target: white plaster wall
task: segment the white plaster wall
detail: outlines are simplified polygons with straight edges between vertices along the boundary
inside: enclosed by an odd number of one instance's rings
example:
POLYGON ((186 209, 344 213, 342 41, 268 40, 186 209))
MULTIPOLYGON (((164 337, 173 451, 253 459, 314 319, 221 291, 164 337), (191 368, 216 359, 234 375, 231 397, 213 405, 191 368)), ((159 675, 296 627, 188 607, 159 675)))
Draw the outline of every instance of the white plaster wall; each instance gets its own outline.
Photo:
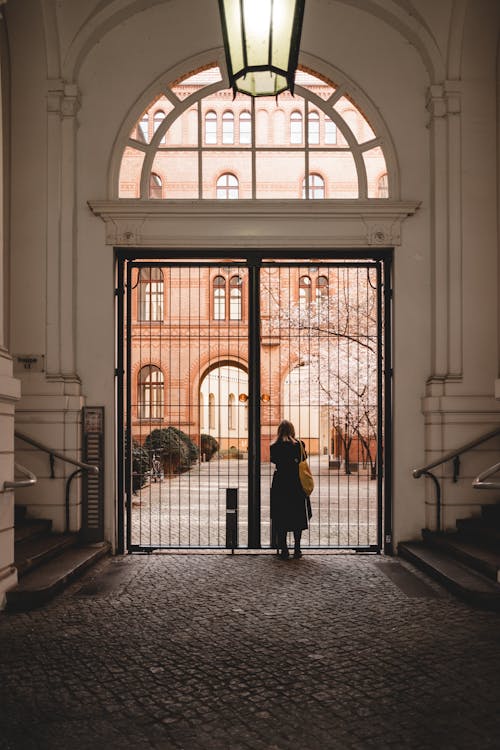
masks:
MULTIPOLYGON (((464 327, 463 376, 442 388, 459 399, 452 404, 442 400, 423 404, 430 414, 424 419, 421 401, 430 375, 433 332, 432 296, 433 230, 431 183, 433 179, 426 96, 430 83, 442 83, 446 73, 451 13, 458 3, 415 0, 413 15, 393 0, 380 0, 378 16, 362 9, 363 3, 322 0, 308 0, 302 43, 303 59, 317 58, 318 68, 337 69, 355 84, 352 95, 373 103, 392 137, 399 167, 400 199, 422 202, 418 213, 404 222, 401 246, 396 247, 394 269, 394 512, 397 538, 417 537, 425 522, 424 481, 413 481, 410 470, 436 452, 464 442, 496 418, 493 385, 497 372, 497 251, 495 149, 495 35, 498 29, 498 5, 487 0, 468 3, 464 57, 464 83, 462 103, 463 223, 463 323, 464 327)), ((75 305, 76 368, 88 404, 106 406, 106 458, 107 537, 112 537, 114 525, 114 375, 115 337, 112 248, 106 244, 104 224, 88 209, 87 201, 111 197, 108 181, 111 156, 118 133, 137 101, 137 113, 148 103, 143 95, 163 73, 169 79, 210 58, 207 51, 220 49, 221 37, 215 2, 212 14, 203 0, 176 0, 153 4, 119 1, 105 6, 94 2, 76 3, 67 0, 56 7, 61 45, 61 67, 68 81, 73 75, 81 96, 77 135, 75 305), (127 7, 141 11, 127 16, 127 7)), ((44 293, 46 148, 45 63, 39 2, 18 0, 8 9, 12 26, 15 135, 13 141, 13 322, 12 333, 14 350, 45 351, 44 293), (24 178, 27 163, 32 169, 29 181, 24 178), (32 304, 25 305, 26 289, 32 304)), ((269 221, 254 229, 253 243, 264 242, 269 221)), ((247 230, 235 220, 230 231, 243 238, 247 230)), ((213 224, 207 218, 207 231, 215 242, 213 224)), ((449 492, 466 492, 450 485, 449 492)), ((29 388, 36 400, 38 387, 29 388)))

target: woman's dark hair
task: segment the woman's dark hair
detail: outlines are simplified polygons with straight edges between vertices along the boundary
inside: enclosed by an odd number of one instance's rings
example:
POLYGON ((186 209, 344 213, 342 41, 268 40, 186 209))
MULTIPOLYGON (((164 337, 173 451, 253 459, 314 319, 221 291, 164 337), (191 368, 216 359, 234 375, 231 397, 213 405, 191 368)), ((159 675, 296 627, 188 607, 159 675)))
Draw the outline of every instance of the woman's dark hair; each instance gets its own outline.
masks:
POLYGON ((285 439, 295 439, 295 430, 294 426, 290 421, 286 420, 282 420, 278 427, 277 434, 277 441, 282 441, 285 439))

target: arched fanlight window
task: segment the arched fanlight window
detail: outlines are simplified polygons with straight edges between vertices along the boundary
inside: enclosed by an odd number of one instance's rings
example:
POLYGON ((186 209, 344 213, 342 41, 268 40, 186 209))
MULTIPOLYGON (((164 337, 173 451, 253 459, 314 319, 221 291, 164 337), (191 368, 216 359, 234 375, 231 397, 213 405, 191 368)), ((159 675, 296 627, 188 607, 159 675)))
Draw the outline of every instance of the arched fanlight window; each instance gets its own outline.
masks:
MULTIPOLYGON (((309 183, 307 192, 307 196, 311 199, 321 199, 325 198, 325 186, 323 178, 318 174, 309 174, 308 181, 309 183)), ((304 178, 303 184, 302 197, 305 198, 306 196, 306 181, 304 178)))
POLYGON ((216 197, 219 199, 237 199, 239 196, 239 185, 237 177, 233 174, 225 173, 218 178, 216 188, 216 197))
POLYGON ((299 111, 295 111, 291 113, 290 120, 290 144, 301 144, 303 140, 303 122, 302 115, 299 111))
POLYGON ((389 198, 388 183, 388 175, 385 173, 379 177, 377 184, 377 198, 389 198))
POLYGON ((235 395, 231 392, 228 397, 228 430, 232 430, 236 429, 235 408, 235 395))
POLYGON ((161 419, 163 415, 164 391, 164 377, 160 368, 154 365, 146 365, 140 369, 138 377, 138 415, 139 419, 161 419))
POLYGON ((209 395, 209 415, 208 413, 209 421, 209 429, 215 429, 215 415, 216 417, 215 410, 215 396, 212 392, 209 395))
POLYGON ((205 116, 205 144, 212 145, 217 143, 217 116, 215 111, 208 111, 205 116))
POLYGON ((316 283, 316 300, 318 304, 326 300, 328 296, 328 278, 325 276, 318 276, 316 283))
POLYGON ((299 280, 299 307, 303 308, 307 307, 311 302, 311 278, 308 276, 301 276, 299 280))
POLYGON ((151 173, 150 178, 150 184, 149 195, 150 199, 162 199, 162 181, 159 175, 155 173, 151 173))
POLYGON ((138 282, 138 321, 159 322, 163 321, 164 301, 164 283, 162 270, 158 267, 145 267, 140 269, 138 282))
MULTIPOLYGON (((319 171, 324 181, 326 199, 364 199, 378 198, 378 178, 388 172, 387 157, 391 150, 387 135, 373 128, 380 116, 373 110, 373 124, 364 114, 372 106, 366 101, 362 109, 357 107, 350 93, 308 71, 298 69, 296 76, 297 87, 294 97, 281 97, 278 108, 273 100, 264 98, 251 107, 238 98, 232 106, 220 69, 216 67, 195 71, 166 85, 166 90, 158 92, 146 113, 140 112, 123 151, 117 186, 119 198, 148 198, 150 171, 161 175, 164 185, 163 193, 170 199, 212 199, 218 194, 219 198, 284 199, 301 199, 297 189, 297 176, 319 171), (214 190, 217 176, 232 173, 231 186, 220 184, 218 193, 214 190), (168 120, 169 127, 165 134, 168 150, 156 140, 168 120), (285 152, 287 169, 282 169, 285 152), (224 140, 224 149, 216 150, 224 140), (166 118, 159 125, 162 112, 166 118)), ((399 194, 397 174, 390 173, 391 197, 399 194)))
POLYGON ((205 427, 205 407, 204 396, 202 391, 200 391, 199 396, 199 412, 200 428, 202 431, 205 427))
POLYGON ((313 111, 308 114, 308 143, 314 145, 318 145, 320 142, 320 120, 318 112, 313 111))
MULTIPOLYGON (((165 117, 165 112, 162 110, 157 110, 154 114, 154 134, 163 121, 165 117)), ((160 140, 160 144, 164 144, 165 142, 165 133, 160 140)))
POLYGON ((213 281, 213 320, 225 320, 226 314, 226 281, 224 277, 218 274, 213 281))
POLYGON ((231 111, 227 111, 223 113, 222 120, 222 140, 223 144, 234 144, 234 115, 231 111))
POLYGON ((249 111, 245 111, 240 113, 239 120, 239 144, 251 144, 251 115, 249 111))
POLYGON ((138 124, 138 139, 146 143, 150 142, 149 141, 149 116, 146 112, 139 121, 138 124))
POLYGON ((230 320, 242 320, 242 278, 239 276, 233 276, 230 280, 230 320))
POLYGON ((337 129, 336 125, 331 118, 325 115, 324 124, 324 141, 326 145, 333 145, 337 143, 337 129))

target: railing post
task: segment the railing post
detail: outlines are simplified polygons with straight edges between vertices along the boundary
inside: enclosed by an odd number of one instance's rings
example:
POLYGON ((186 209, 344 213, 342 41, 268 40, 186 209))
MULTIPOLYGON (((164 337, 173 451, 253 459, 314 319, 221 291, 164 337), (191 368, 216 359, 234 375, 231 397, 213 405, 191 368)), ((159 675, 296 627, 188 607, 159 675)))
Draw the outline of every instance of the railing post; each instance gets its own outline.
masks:
POLYGON ((428 471, 422 473, 430 478, 431 478, 435 486, 436 492, 436 529, 439 533, 441 530, 441 487, 439 482, 435 475, 428 471))

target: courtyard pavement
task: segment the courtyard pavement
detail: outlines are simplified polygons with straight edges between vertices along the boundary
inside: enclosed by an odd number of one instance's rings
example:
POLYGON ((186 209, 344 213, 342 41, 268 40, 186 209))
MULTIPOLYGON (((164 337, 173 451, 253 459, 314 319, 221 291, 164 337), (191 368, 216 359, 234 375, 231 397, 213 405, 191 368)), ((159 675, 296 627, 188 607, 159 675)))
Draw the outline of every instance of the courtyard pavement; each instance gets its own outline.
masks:
POLYGON ((500 747, 500 615, 469 608, 401 560, 372 555, 308 553, 302 560, 281 561, 274 554, 162 554, 107 558, 44 608, 28 613, 0 613, 0 750, 86 750, 142 748, 197 750, 356 750, 389 748, 486 750, 500 747))

